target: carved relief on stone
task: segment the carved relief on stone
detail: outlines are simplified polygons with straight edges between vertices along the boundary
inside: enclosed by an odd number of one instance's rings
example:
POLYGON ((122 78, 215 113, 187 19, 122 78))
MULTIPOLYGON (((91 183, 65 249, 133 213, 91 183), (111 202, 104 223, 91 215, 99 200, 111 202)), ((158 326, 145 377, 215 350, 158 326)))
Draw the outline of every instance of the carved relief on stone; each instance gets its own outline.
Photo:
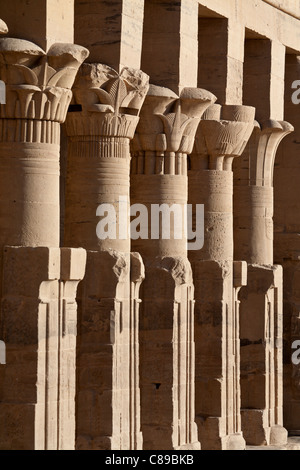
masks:
POLYGON ((84 64, 80 70, 73 89, 74 95, 73 104, 81 106, 82 112, 68 114, 67 131, 70 136, 83 135, 93 135, 113 137, 120 137, 132 139, 139 119, 139 113, 148 90, 149 77, 140 70, 124 67, 120 74, 108 66, 103 64, 84 64))
POLYGON ((0 43, 0 78, 6 85, 6 105, 0 105, 0 116, 3 120, 0 135, 1 141, 40 142, 53 142, 57 143, 59 128, 49 123, 63 123, 72 97, 71 88, 79 67, 88 55, 88 50, 80 46, 69 44, 53 44, 47 53, 38 46, 26 40, 9 38, 1 38, 0 43), (7 123, 7 119, 14 119, 15 123, 7 123))
POLYGON ((151 84, 141 114, 141 119, 132 146, 134 156, 132 174, 187 175, 186 160, 186 155, 192 153, 196 131, 203 113, 210 105, 216 101, 216 97, 208 91, 196 88, 184 88, 179 97, 169 89, 152 85, 151 84))

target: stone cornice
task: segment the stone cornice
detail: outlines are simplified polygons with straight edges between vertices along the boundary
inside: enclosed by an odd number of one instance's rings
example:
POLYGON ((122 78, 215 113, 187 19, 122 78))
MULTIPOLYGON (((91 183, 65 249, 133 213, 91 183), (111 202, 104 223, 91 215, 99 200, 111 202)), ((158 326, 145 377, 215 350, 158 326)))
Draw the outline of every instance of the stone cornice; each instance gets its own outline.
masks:
POLYGON ((269 4, 281 11, 296 18, 296 19, 300 19, 300 5, 298 1, 299 0, 263 0, 264 2, 269 4))

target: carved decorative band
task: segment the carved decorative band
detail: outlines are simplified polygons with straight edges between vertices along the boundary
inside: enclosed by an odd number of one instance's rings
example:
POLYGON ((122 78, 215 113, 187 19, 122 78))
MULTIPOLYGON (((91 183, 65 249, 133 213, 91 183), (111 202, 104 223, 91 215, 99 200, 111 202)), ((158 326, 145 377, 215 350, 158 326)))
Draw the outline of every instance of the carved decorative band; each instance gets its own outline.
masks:
POLYGON ((130 139, 134 137, 135 130, 140 118, 135 116, 124 114, 102 113, 84 114, 80 112, 68 113, 66 123, 66 129, 68 136, 95 136, 118 137, 122 137, 130 139))
POLYGON ((135 152, 132 156, 131 175, 170 175, 187 176, 187 154, 171 152, 159 152, 141 151, 139 152, 135 152))
POLYGON ((99 137, 95 139, 91 137, 79 136, 78 138, 72 137, 70 144, 70 154, 78 156, 84 158, 109 158, 130 159, 129 140, 125 138, 111 137, 99 137))
POLYGON ((60 124, 52 121, 29 120, 23 119, 0 119, 0 142, 11 142, 34 143, 60 144, 60 124))
POLYGON ((17 86, 8 85, 7 90, 6 105, 0 105, 0 117, 8 119, 25 119, 48 120, 55 121, 61 123, 65 121, 67 112, 72 96, 71 90, 58 87, 47 87, 42 93, 36 86, 22 85, 17 86))

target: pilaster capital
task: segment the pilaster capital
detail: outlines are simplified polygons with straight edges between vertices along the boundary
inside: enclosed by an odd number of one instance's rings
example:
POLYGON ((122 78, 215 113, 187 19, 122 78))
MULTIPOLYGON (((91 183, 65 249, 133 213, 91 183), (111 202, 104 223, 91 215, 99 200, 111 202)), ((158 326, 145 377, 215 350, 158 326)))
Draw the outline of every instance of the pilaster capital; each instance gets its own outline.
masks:
POLYGON ((59 123, 64 122, 72 96, 71 88, 79 67, 88 55, 88 50, 80 46, 70 44, 58 43, 51 46, 47 53, 34 43, 22 39, 6 38, 0 38, 0 78, 6 85, 6 105, 0 106, 0 118, 5 119, 11 119, 37 121, 49 121, 59 123))
POLYGON ((179 96, 167 88, 150 85, 148 93, 142 110, 140 119, 133 145, 133 151, 156 152, 162 155, 166 152, 189 154, 193 148, 196 131, 203 113, 217 98, 211 93, 205 90, 194 88, 184 88, 179 96))
POLYGON ((173 257, 167 256, 162 257, 157 257, 152 261, 148 267, 148 271, 156 271, 158 276, 160 275, 159 272, 163 272, 164 277, 168 273, 175 287, 180 286, 186 284, 193 284, 193 275, 191 265, 188 259, 184 257, 179 257, 177 256, 173 257))
POLYGON ((149 77, 142 71, 126 67, 119 73, 105 64, 83 64, 79 72, 73 88, 74 97, 73 102, 76 108, 79 106, 78 112, 69 112, 66 124, 68 136, 91 136, 120 137, 132 139, 139 120, 139 114, 149 87, 149 77))
POLYGON ((130 255, 130 272, 131 282, 141 285, 141 284, 145 278, 145 267, 142 258, 140 254, 133 251, 130 255))
POLYGON ((233 158, 241 155, 244 150, 253 131, 255 114, 255 108, 247 106, 223 105, 212 105, 204 114, 197 131, 195 146, 192 159, 196 169, 199 169, 199 162, 195 161, 201 158, 200 167, 204 169, 231 171, 232 167, 233 158))

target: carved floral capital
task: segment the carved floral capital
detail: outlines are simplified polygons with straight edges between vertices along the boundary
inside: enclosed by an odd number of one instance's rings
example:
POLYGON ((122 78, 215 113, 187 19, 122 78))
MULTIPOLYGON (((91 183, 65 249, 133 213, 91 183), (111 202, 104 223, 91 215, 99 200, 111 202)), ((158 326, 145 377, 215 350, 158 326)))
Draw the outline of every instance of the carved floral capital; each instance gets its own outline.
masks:
POLYGON ((67 131, 69 136, 84 135, 94 135, 110 137, 123 137, 132 139, 139 120, 139 114, 149 87, 149 77, 142 71, 126 67, 119 73, 105 64, 83 64, 80 70, 73 89, 74 95, 73 103, 75 111, 69 113, 67 121, 67 131))
POLYGON ((142 109, 140 120, 132 145, 133 153, 136 158, 143 159, 146 152, 146 160, 148 159, 150 153, 157 157, 156 161, 150 162, 151 169, 149 171, 149 164, 145 161, 143 165, 144 169, 135 169, 133 172, 141 173, 146 172, 161 174, 186 174, 184 168, 187 164, 182 161, 183 157, 191 153, 194 145, 195 135, 200 122, 201 117, 204 112, 217 98, 211 93, 205 90, 194 88, 184 88, 179 96, 170 90, 166 88, 150 85, 149 91, 142 109))
POLYGON ((285 121, 277 121, 272 119, 260 124, 256 120, 254 130, 242 157, 243 161, 243 168, 248 168, 248 173, 247 184, 266 187, 273 187, 273 181, 275 161, 277 150, 280 143, 284 138, 294 130, 293 126, 289 123, 285 121))
POLYGON ((192 159, 192 166, 199 167, 197 160, 201 159, 200 166, 204 169, 221 170, 230 171, 232 167, 233 158, 241 155, 244 150, 253 131, 255 114, 255 108, 247 106, 223 105, 212 105, 203 116, 198 129, 192 159))
POLYGON ((0 78, 6 85, 6 105, 2 105, 0 109, 0 117, 10 119, 46 120, 60 123, 64 122, 72 94, 71 89, 79 67, 89 53, 87 49, 77 45, 60 43, 52 45, 47 53, 34 43, 22 39, 6 38, 0 38, 0 78))

